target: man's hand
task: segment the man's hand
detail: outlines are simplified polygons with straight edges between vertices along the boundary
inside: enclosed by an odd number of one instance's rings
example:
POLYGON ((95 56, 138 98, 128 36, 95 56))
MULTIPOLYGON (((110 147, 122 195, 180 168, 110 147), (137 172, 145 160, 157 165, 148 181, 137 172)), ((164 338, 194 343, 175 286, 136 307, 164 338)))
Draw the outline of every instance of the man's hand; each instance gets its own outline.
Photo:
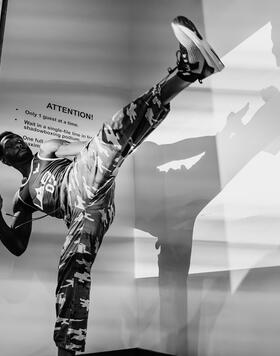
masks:
MULTIPOLYGON (((15 204, 13 210, 14 214, 14 218, 11 227, 7 225, 0 211, 0 240, 9 251, 14 255, 19 256, 26 250, 29 240, 31 234, 32 226, 32 211, 23 205, 15 204)), ((0 210, 2 209, 3 200, 0 194, 0 210)))

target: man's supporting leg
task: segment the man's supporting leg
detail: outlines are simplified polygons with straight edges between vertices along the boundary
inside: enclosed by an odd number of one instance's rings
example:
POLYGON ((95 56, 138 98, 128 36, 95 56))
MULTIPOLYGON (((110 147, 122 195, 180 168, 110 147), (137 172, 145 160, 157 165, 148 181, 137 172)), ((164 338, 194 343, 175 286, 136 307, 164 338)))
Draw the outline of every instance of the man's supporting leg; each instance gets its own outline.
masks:
POLYGON ((62 252, 59 266, 58 277, 58 282, 56 292, 57 301, 56 306, 57 318, 54 333, 54 340, 58 348, 58 356, 68 356, 73 355, 77 351, 84 352, 89 308, 89 301, 91 282, 91 276, 90 271, 103 237, 104 225, 101 214, 98 210, 90 211, 77 208, 72 215, 72 221, 62 252))

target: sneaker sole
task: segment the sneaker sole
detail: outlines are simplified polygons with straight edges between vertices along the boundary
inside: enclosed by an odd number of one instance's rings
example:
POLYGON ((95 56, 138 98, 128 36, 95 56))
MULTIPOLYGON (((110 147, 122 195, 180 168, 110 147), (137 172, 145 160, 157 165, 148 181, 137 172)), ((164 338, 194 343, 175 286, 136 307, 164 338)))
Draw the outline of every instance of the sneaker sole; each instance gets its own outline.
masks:
POLYGON ((185 26, 178 24, 171 23, 172 28, 176 38, 184 47, 188 48, 189 42, 185 39, 191 40, 194 44, 200 51, 207 63, 210 67, 214 68, 214 72, 218 72, 223 71, 224 65, 215 52, 206 40, 200 39, 193 31, 189 29, 185 26))

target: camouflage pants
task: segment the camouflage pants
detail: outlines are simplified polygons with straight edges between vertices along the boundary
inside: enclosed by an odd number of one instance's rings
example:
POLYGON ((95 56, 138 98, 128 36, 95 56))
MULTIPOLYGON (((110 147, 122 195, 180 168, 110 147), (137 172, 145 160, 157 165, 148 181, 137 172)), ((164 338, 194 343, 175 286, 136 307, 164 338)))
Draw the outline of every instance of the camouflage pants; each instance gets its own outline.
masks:
POLYGON ((124 160, 163 120, 169 112, 169 106, 163 106, 161 102, 161 86, 157 85, 117 113, 110 122, 105 123, 97 135, 91 140, 87 144, 73 162, 67 176, 66 188, 62 198, 62 204, 65 210, 65 219, 68 229, 68 233, 62 251, 59 266, 56 294, 56 310, 57 318, 54 333, 54 339, 57 346, 71 351, 84 351, 87 327, 91 281, 91 268, 104 235, 112 222, 114 217, 114 196, 115 178, 118 170, 124 160))

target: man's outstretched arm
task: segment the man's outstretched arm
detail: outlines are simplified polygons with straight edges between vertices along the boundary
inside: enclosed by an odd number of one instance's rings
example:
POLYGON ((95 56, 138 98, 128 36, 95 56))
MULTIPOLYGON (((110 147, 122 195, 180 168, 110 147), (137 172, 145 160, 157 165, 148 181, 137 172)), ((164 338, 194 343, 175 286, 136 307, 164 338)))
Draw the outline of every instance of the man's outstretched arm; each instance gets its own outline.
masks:
POLYGON ((0 197, 0 240, 9 251, 14 255, 19 256, 26 250, 29 240, 31 234, 32 226, 32 221, 31 223, 32 216, 32 212, 29 210, 25 210, 21 209, 20 211, 14 211, 14 221, 11 227, 8 226, 5 221, 2 214, 2 205, 3 203, 1 195, 0 197))

